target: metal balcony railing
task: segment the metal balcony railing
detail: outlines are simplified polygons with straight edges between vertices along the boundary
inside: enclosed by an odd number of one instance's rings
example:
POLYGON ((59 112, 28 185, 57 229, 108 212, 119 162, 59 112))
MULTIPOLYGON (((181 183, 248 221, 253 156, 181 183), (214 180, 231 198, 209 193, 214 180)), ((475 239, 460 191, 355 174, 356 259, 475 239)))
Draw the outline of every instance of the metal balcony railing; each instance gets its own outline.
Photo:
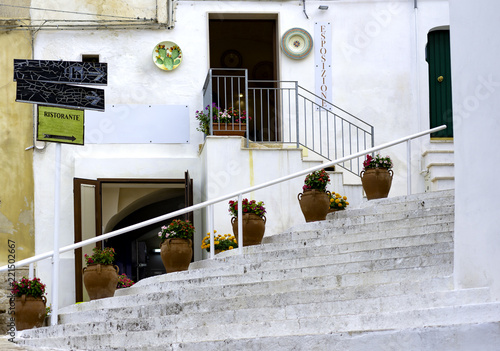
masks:
MULTIPOLYGON (((249 141, 258 142, 287 143, 306 148, 327 160, 334 159, 358 152, 364 149, 374 146, 374 127, 369 124, 304 88, 294 81, 248 80, 248 74, 246 69, 209 69, 203 89, 203 108, 216 106, 222 110, 232 108, 251 117, 246 124, 247 148, 249 141)), ((361 157, 338 165, 358 176, 362 168, 363 158, 361 157)), ((213 135, 213 125, 211 120, 208 135, 213 135)))

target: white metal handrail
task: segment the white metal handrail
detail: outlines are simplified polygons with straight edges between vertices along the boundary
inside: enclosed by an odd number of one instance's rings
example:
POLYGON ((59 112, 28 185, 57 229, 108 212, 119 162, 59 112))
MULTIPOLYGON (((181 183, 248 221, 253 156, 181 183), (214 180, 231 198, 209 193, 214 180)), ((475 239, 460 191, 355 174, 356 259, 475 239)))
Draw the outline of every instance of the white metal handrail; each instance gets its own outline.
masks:
MULTIPOLYGON (((219 202, 238 197, 238 217, 241 218, 242 214, 242 195, 257 190, 264 188, 305 175, 309 173, 360 157, 407 141, 407 147, 410 151, 410 140, 445 129, 447 125, 443 125, 438 127, 427 130, 374 147, 365 150, 330 162, 325 163, 258 185, 250 187, 207 201, 154 218, 123 228, 92 238, 73 244, 65 246, 60 248, 58 253, 62 253, 73 250, 141 228, 146 226, 170 219, 193 211, 208 207, 208 225, 210 233, 210 258, 213 259, 214 255, 213 205, 219 202)), ((55 256, 53 251, 49 251, 44 253, 16 262, 16 267, 24 266, 36 262, 55 256)), ((243 243, 242 237, 243 233, 241 219, 238 223, 238 243, 243 243)), ((58 312, 56 309, 52 311, 53 320, 52 324, 56 324, 58 312)), ((8 265, 0 267, 0 272, 8 271, 8 265)), ((411 172, 408 172, 407 178, 408 184, 411 184, 411 172)), ((59 262, 52 262, 57 269, 53 269, 53 271, 58 271, 59 262)), ((242 252, 242 245, 239 245, 238 250, 241 255, 242 252)), ((408 185, 408 195, 412 191, 408 185)), ((410 152, 408 151, 408 158, 410 158, 410 152)), ((412 161, 408 159, 408 165, 412 161)))

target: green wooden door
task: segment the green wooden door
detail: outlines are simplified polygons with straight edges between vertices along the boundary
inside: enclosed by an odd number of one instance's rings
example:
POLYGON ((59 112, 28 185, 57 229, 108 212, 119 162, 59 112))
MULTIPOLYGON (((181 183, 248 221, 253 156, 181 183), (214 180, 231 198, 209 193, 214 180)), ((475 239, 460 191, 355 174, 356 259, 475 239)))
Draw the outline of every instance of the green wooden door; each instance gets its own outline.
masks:
POLYGON ((427 47, 426 58, 429 68, 429 85, 430 117, 430 126, 431 128, 446 124, 447 128, 431 135, 432 137, 447 138, 453 137, 453 122, 452 99, 450 51, 450 41, 449 30, 437 30, 429 33, 427 47))

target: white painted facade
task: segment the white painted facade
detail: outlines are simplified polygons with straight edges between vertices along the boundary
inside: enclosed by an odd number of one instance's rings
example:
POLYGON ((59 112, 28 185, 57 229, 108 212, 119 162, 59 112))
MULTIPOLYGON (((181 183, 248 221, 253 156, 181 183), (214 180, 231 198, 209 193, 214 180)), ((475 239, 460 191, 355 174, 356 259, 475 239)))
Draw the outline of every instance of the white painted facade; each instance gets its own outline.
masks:
POLYGON ((496 59, 499 54, 498 24, 500 4, 483 0, 472 3, 461 0, 450 3, 452 24, 451 40, 453 80, 454 117, 456 148, 456 187, 461 190, 456 192, 455 237, 455 280, 457 288, 488 286, 492 287, 493 297, 500 301, 500 274, 498 268, 500 264, 500 231, 494 219, 498 217, 498 190, 496 186, 496 176, 500 171, 500 157, 497 151, 500 146, 500 124, 499 120, 500 98, 500 70, 496 59))
MULTIPOLYGON (((140 119, 141 115, 133 112, 146 106, 173 105, 187 107, 189 119, 179 119, 179 124, 189 130, 187 142, 129 144, 126 132, 119 137, 123 142, 112 144, 88 143, 84 146, 62 145, 60 246, 73 243, 73 178, 182 178, 187 169, 194 182, 194 199, 195 203, 306 168, 299 151, 273 152, 261 150, 239 150, 240 138, 211 138, 205 143, 203 134, 196 130, 195 111, 203 109, 201 92, 209 66, 208 13, 255 15, 276 14, 278 37, 292 27, 303 28, 313 35, 315 22, 330 22, 332 43, 332 102, 374 126, 376 146, 429 128, 428 69, 425 59, 425 46, 429 30, 449 25, 448 1, 421 0, 416 3, 408 0, 388 1, 341 1, 308 1, 304 4, 298 1, 175 1, 175 22, 172 29, 86 30, 39 30, 34 37, 34 59, 80 61, 82 53, 99 55, 100 61, 108 63, 108 84, 105 88, 106 105, 130 105, 129 117, 140 119), (152 51, 156 44, 163 41, 173 41, 183 50, 183 61, 178 68, 170 72, 160 70, 153 64, 152 51), (319 10, 318 5, 328 5, 328 10, 319 10)), ((38 144, 34 156, 36 254, 52 250, 52 234, 54 230, 54 145, 38 144)), ((262 191, 247 196, 265 202, 268 213, 266 235, 272 235, 304 221, 296 197, 301 190, 302 179, 297 179, 270 193, 262 191)), ((289 59, 277 46, 278 79, 298 81, 304 88, 314 91, 315 81, 314 53, 301 60, 289 59)), ((68 10, 92 13, 98 11, 129 15, 142 6, 140 16, 156 16, 154 1, 143 4, 128 2, 132 9, 122 3, 96 8, 94 1, 80 1, 77 7, 68 10)), ((381 153, 390 155, 395 164, 393 185, 390 195, 406 195, 406 147, 401 145, 381 153)), ((425 185, 421 167, 421 155, 430 145, 427 137, 412 143, 412 193, 424 192, 425 185)), ((73 277, 74 271, 73 254, 62 254, 61 274, 72 277, 60 296, 60 307, 74 303, 73 277)), ((225 203, 216 207, 215 227, 219 232, 230 232, 230 220, 225 203)), ((195 225, 198 230, 195 242, 195 259, 201 259, 202 254, 199 243, 206 230, 204 215, 195 212, 195 225)), ((39 275, 50 288, 50 264, 47 260, 38 264, 39 275)), ((111 134, 116 131, 111 124, 104 124, 96 130, 87 131, 87 135, 111 134)), ((59 8, 55 1, 32 1, 33 8, 59 8)), ((177 127, 160 121, 154 128, 166 130, 177 127)))

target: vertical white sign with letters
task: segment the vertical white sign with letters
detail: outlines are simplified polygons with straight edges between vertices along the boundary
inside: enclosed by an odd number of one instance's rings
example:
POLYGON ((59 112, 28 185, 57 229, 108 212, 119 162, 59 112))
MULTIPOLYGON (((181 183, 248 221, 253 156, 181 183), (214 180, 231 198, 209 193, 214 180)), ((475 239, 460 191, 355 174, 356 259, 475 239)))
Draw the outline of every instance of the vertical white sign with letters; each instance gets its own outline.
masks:
POLYGON ((315 25, 314 43, 315 65, 315 94, 320 97, 316 101, 317 104, 323 107, 331 110, 331 106, 323 101, 325 100, 332 103, 332 54, 331 31, 331 23, 327 22, 316 22, 315 25))

